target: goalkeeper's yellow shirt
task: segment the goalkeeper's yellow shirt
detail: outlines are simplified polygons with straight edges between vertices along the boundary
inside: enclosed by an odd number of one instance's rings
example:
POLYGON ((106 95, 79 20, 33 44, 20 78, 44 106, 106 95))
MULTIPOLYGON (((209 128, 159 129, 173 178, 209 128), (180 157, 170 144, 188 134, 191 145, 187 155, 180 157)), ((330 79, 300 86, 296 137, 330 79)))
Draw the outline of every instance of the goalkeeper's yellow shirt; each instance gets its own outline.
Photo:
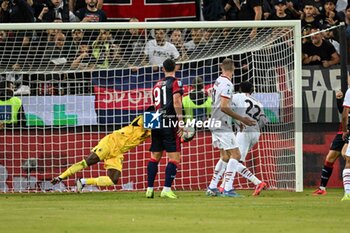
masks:
POLYGON ((131 124, 127 126, 113 132, 110 136, 111 136, 113 141, 115 141, 118 146, 119 144, 119 149, 121 153, 124 153, 134 148, 145 141, 147 138, 151 136, 151 131, 147 129, 144 129, 143 124, 143 117, 142 115, 137 117, 131 122, 131 124))
POLYGON ((114 169, 122 171, 124 156, 123 154, 134 148, 145 141, 149 137, 151 136, 151 131, 143 128, 143 116, 138 116, 127 126, 113 132, 104 137, 92 150, 100 159, 102 161, 103 159, 105 169, 114 169))

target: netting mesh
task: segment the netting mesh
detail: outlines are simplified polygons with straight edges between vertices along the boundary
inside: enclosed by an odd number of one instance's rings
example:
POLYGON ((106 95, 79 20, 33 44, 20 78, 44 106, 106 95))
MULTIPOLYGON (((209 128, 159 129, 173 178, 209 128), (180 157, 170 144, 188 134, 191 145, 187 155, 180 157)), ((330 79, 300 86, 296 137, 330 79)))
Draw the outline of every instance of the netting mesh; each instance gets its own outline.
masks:
MULTIPOLYGON (((271 29, 267 28, 257 28, 255 36, 251 36, 252 28, 218 28, 152 29, 89 29, 85 30, 79 29, 67 30, 57 29, 17 31, 11 30, 1 30, 2 38, 0 42, 2 49, 0 53, 0 73, 9 73, 62 73, 73 72, 77 70, 117 69, 153 65, 158 65, 162 63, 153 64, 144 51, 153 46, 152 40, 164 40, 174 45, 180 56, 176 56, 180 62, 188 62, 209 59, 260 50, 262 48, 276 43, 280 40, 291 40, 292 28, 271 29), (178 31, 180 35, 172 35, 174 31, 178 31)), ((157 53, 160 57, 172 56, 171 49, 167 45, 163 45, 163 51, 157 53)))
MULTIPOLYGON (((220 74, 220 62, 226 57, 233 58, 236 68, 234 80, 235 88, 242 81, 249 80, 255 84, 255 96, 263 103, 270 122, 264 129, 259 142, 248 154, 246 164, 257 177, 267 182, 271 189, 295 190, 295 115, 293 90, 294 86, 295 52, 293 27, 258 27, 252 36, 252 28, 231 28, 218 26, 214 28, 185 28, 174 26, 170 29, 135 28, 131 29, 81 29, 15 30, 0 30, 3 35, 0 47, 0 73, 3 80, 12 80, 16 86, 15 93, 22 101, 25 117, 25 125, 5 125, 5 129, 0 132, 0 173, 0 191, 46 191, 53 190, 68 191, 75 190, 75 179, 81 177, 94 177, 107 175, 102 162, 83 170, 56 186, 50 185, 51 178, 60 174, 71 165, 82 160, 103 137, 114 130, 127 125, 152 104, 151 87, 163 76, 160 65, 166 57, 178 58, 179 70, 176 75, 183 83, 186 95, 192 88, 191 83, 195 77, 202 77, 204 84, 203 90, 210 96, 213 83, 220 74), (163 40, 160 50, 152 49, 156 40, 163 40), (179 31, 181 37, 175 35, 179 31)), ((196 190, 206 188, 210 181, 215 164, 219 157, 219 152, 211 147, 211 133, 206 129, 198 130, 195 139, 182 145, 182 161, 174 184, 174 189, 196 190)), ((108 189, 139 190, 145 189, 147 184, 146 169, 149 156, 150 141, 148 140, 125 155, 123 172, 119 184, 108 189)), ((155 185, 159 187, 163 186, 166 159, 162 159, 155 185)), ((253 184, 238 176, 235 182, 235 188, 254 188, 253 184)), ((5 117, 6 111, 0 106, 0 115, 5 117)), ((101 190, 96 187, 90 187, 86 190, 101 190)))

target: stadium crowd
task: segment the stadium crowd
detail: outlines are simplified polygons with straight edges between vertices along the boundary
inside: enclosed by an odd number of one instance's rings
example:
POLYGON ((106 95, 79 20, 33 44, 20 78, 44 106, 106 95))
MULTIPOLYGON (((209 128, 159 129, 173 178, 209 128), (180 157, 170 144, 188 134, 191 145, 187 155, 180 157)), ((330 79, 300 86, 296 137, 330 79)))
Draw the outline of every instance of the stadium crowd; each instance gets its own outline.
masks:
MULTIPOLYGON (((82 94, 90 89, 88 84, 79 91, 75 88, 68 92, 61 92, 56 89, 61 80, 73 79, 75 84, 81 80, 89 80, 91 74, 87 71, 97 68, 101 69, 115 66, 136 69, 140 66, 150 65, 157 67, 167 58, 179 60, 186 60, 206 45, 210 43, 216 43, 216 35, 225 33, 225 29, 219 32, 209 29, 175 30, 155 30, 150 33, 135 29, 119 31, 109 30, 90 31, 84 30, 50 30, 43 31, 0 31, 0 47, 4 49, 0 50, 0 68, 4 70, 23 71, 36 66, 45 67, 51 71, 74 70, 82 70, 73 74, 13 75, 12 79, 16 81, 17 85, 16 95, 29 95, 82 94), (58 82, 43 84, 35 80, 48 81, 53 80, 58 82), (30 91, 30 87, 36 91, 30 91)), ((343 0, 249 0, 243 1, 225 0, 209 1, 203 0, 202 16, 204 20, 301 20, 303 35, 317 33, 302 40, 303 65, 320 65, 326 68, 340 63, 339 36, 336 30, 331 28, 343 22, 346 24, 347 40, 350 40, 350 6, 343 0), (316 32, 326 29, 321 35, 316 32)), ((102 8, 103 0, 0 0, 0 23, 51 22, 57 23, 68 22, 106 22, 108 18, 102 8)), ((138 18, 130 18, 130 22, 137 22, 138 18)), ((254 37, 256 33, 253 28, 250 36, 254 37)))

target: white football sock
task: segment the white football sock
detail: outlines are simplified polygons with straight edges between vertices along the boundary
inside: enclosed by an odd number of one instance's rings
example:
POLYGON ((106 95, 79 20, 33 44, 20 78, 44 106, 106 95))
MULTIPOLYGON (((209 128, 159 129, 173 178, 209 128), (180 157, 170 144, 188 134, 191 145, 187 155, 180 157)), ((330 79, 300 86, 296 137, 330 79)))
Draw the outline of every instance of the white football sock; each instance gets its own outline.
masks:
POLYGON ((234 159, 231 158, 228 163, 227 166, 225 174, 225 188, 224 186, 225 191, 229 191, 229 190, 233 189, 233 183, 235 175, 237 168, 238 162, 239 164, 238 160, 234 159))
POLYGON ((345 194, 350 194, 350 168, 345 168, 343 171, 343 182, 345 194))
POLYGON ((220 185, 221 188, 224 188, 225 186, 225 180, 226 178, 225 173, 222 179, 222 183, 220 185))
POLYGON ((241 163, 240 162, 237 166, 237 172, 242 175, 242 176, 250 181, 256 185, 260 184, 261 182, 248 168, 241 163))
POLYGON ((86 179, 85 178, 81 178, 80 181, 82 185, 86 185, 86 179))
POLYGON ((214 189, 217 188, 218 183, 222 177, 222 176, 226 169, 227 165, 227 163, 220 159, 217 163, 215 167, 213 176, 209 186, 210 189, 214 189))

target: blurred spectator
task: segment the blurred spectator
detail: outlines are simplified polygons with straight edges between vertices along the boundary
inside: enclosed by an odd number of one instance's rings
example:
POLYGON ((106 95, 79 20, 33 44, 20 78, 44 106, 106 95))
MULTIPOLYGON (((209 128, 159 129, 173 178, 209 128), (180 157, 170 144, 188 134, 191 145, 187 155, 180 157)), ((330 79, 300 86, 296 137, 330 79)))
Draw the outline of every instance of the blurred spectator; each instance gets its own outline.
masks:
POLYGON ((34 10, 34 17, 36 20, 37 22, 37 19, 40 14, 42 10, 47 4, 46 4, 48 0, 33 0, 33 4, 32 7, 34 10))
POLYGON ((329 29, 333 26, 326 24, 324 25, 322 25, 322 34, 325 40, 329 41, 334 47, 336 50, 339 55, 340 53, 340 45, 336 38, 335 33, 336 30, 331 30, 329 29))
POLYGON ((323 38, 322 33, 320 33, 319 29, 311 29, 311 44, 310 42, 303 44, 302 48, 303 58, 302 63, 305 65, 320 65, 326 68, 330 67, 330 66, 338 64, 340 61, 340 57, 331 43, 323 38))
POLYGON ((31 91, 29 85, 29 75, 27 74, 23 74, 15 73, 21 70, 22 66, 18 63, 17 63, 12 66, 13 73, 5 74, 7 75, 5 76, 13 81, 14 91, 14 95, 20 96, 29 95, 31 94, 31 91), (15 87, 18 86, 17 88, 15 87))
POLYGON ((217 40, 216 30, 212 28, 209 28, 204 31, 203 40, 204 40, 206 44, 212 44, 216 42, 217 40))
POLYGON ((54 40, 55 44, 54 43, 55 48, 59 48, 60 50, 64 48, 66 40, 66 36, 61 32, 59 32, 55 34, 54 40))
MULTIPOLYGON (((130 67, 130 64, 127 64, 122 58, 122 54, 120 46, 114 43, 111 44, 110 59, 110 66, 117 67, 130 67)), ((142 57, 142 54, 141 56, 138 57, 142 57)), ((137 70, 136 67, 135 69, 137 70)))
POLYGON ((61 32, 59 32, 54 34, 54 42, 49 42, 49 43, 44 54, 44 60, 48 62, 51 67, 53 67, 53 69, 58 68, 58 69, 63 66, 67 64, 69 58, 70 59, 71 59, 73 54, 70 54, 70 51, 69 46, 66 42, 66 35, 61 32))
POLYGON ((21 75, 22 79, 22 80, 19 81, 21 82, 16 90, 15 89, 14 95, 18 96, 22 96, 29 95, 31 94, 31 90, 29 84, 29 75, 28 74, 24 75, 21 75))
POLYGON ((320 28, 321 24, 320 23, 320 17, 319 15, 315 16, 316 14, 316 9, 313 4, 314 4, 313 2, 309 1, 308 1, 304 4, 302 17, 301 24, 302 28, 304 28, 307 26, 311 28, 320 28))
POLYGON ((189 56, 193 54, 195 55, 195 53, 196 49, 201 50, 202 46, 203 48, 205 44, 205 42, 203 38, 203 29, 196 28, 192 28, 191 31, 191 40, 187 42, 184 43, 184 47, 185 47, 189 56))
POLYGON ((336 3, 336 10, 339 12, 345 12, 347 5, 348 5, 348 1, 346 0, 337 0, 336 3))
POLYGON ((273 6, 273 2, 272 2, 269 0, 263 0, 262 9, 263 12, 262 19, 266 20, 272 13, 273 11, 274 13, 273 6))
POLYGON ((254 76, 254 70, 252 66, 252 60, 253 60, 251 51, 246 53, 233 55, 233 58, 235 70, 234 71, 234 82, 233 80, 235 91, 237 92, 239 88, 239 83, 249 80, 250 78, 254 76))
POLYGON ((76 11, 75 15, 83 22, 106 22, 107 20, 107 18, 105 12, 102 10, 98 9, 98 0, 86 0, 86 7, 80 9, 76 11))
POLYGON ((231 28, 223 28, 222 31, 222 35, 224 39, 224 40, 229 39, 230 39, 231 33, 232 35, 231 28))
POLYGON ((183 106, 185 113, 185 120, 190 120, 194 119, 203 121, 210 118, 211 110, 211 106, 212 100, 210 96, 208 96, 204 89, 204 85, 203 80, 201 77, 195 77, 192 81, 191 85, 192 89, 188 94, 187 96, 183 97, 183 106))
POLYGON ((300 19, 302 15, 302 10, 301 1, 299 0, 287 0, 287 6, 286 13, 291 15, 296 19, 300 19))
POLYGON ((69 12, 69 8, 65 0, 48 0, 46 6, 44 6, 40 14, 37 19, 39 20, 37 21, 50 22, 54 22, 55 19, 61 19, 63 23, 64 22, 76 22, 80 21, 70 10, 69 12))
POLYGON ((224 20, 225 13, 224 8, 222 4, 221 0, 203 0, 203 5, 202 11, 204 19, 204 20, 211 21, 224 20))
POLYGON ((13 1, 2 0, 1 2, 0 19, 0 23, 19 23, 34 22, 34 9, 32 8, 33 2, 32 0, 11 0, 13 1))
POLYGON ((116 58, 117 54, 115 54, 116 44, 115 46, 112 42, 112 36, 110 32, 110 30, 107 30, 101 29, 99 34, 97 38, 93 43, 92 46, 92 54, 94 59, 96 59, 96 67, 99 68, 108 68, 111 62, 112 61, 116 58))
MULTIPOLYGON (((75 12, 80 9, 86 7, 86 1, 84 0, 68 0, 69 10, 73 12, 75 12)), ((97 7, 97 8, 101 10, 103 5, 103 0, 98 0, 97 7)))
POLYGON ((43 40, 42 42, 46 41, 47 42, 54 42, 55 38, 55 35, 60 32, 62 32, 61 30, 55 29, 47 29, 44 34, 43 36, 43 40))
POLYGON ((163 29, 156 29, 155 32, 155 39, 149 40, 146 44, 144 52, 145 56, 145 58, 143 62, 144 66, 145 64, 156 65, 162 65, 164 61, 168 58, 175 60, 179 59, 180 55, 174 44, 170 43, 171 42, 166 41, 166 31, 163 29))
POLYGON ((96 61, 92 56, 90 49, 90 46, 87 44, 83 43, 79 45, 79 51, 77 55, 73 61, 71 65, 71 68, 76 69, 86 70, 93 69, 95 65, 96 61))
POLYGON ((3 30, 1 30, 0 33, 0 47, 3 48, 4 48, 8 37, 7 34, 7 32, 3 30))
POLYGON ((185 48, 183 39, 182 32, 180 29, 174 29, 171 34, 170 39, 170 43, 174 44, 177 50, 179 51, 180 55, 179 61, 182 61, 188 59, 187 53, 185 48))
POLYGON ((76 52, 80 50, 79 49, 80 44, 85 43, 85 44, 87 43, 84 38, 84 30, 80 29, 73 29, 71 32, 71 37, 69 39, 71 43, 70 48, 71 50, 76 52))
POLYGON ((9 8, 10 10, 9 0, 1 0, 0 3, 0 23, 6 23, 10 22, 10 17, 9 8))
POLYGON ((346 8, 345 13, 345 17, 346 31, 346 35, 348 42, 348 46, 350 46, 349 41, 350 43, 350 6, 349 4, 346 8))
POLYGON ((237 16, 238 12, 240 9, 240 4, 239 0, 222 0, 223 6, 224 6, 225 18, 227 20, 237 20, 237 16))
POLYGON ((15 95, 30 95, 30 90, 29 85, 30 75, 26 71, 32 68, 34 64, 36 52, 37 47, 35 43, 35 34, 32 30, 23 31, 17 30, 19 31, 8 31, 3 35, 6 35, 5 39, 4 44, 0 45, 0 64, 6 67, 5 70, 13 71, 6 74, 6 76, 11 78, 11 79, 19 88, 15 90, 15 95))
POLYGON ((224 10, 226 15, 226 20, 237 20, 238 14, 238 13, 241 9, 241 5, 239 0, 226 0, 226 2, 224 6, 224 10))
POLYGON ((92 55, 92 50, 90 45, 85 42, 81 42, 78 51, 75 56, 71 64, 70 68, 80 70, 80 72, 69 73, 67 79, 68 82, 67 91, 69 95, 89 93, 91 86, 91 76, 92 72, 91 71, 95 68, 96 64, 96 59, 92 55))
POLYGON ((323 0, 307 0, 305 1, 310 1, 315 8, 314 16, 320 15, 324 10, 324 5, 325 1, 323 0))
MULTIPOLYGON (((66 37, 64 33, 59 31, 54 34, 54 41, 47 42, 47 44, 42 44, 39 50, 45 50, 41 58, 40 65, 51 71, 61 71, 65 69, 69 68, 71 59, 73 59, 75 54, 70 51, 69 44, 66 40, 66 37)), ((66 80, 67 74, 63 74, 59 72, 46 72, 38 75, 39 80, 34 84, 38 86, 39 95, 59 95, 64 94, 66 84, 61 81, 66 80)), ((36 78, 32 77, 32 81, 36 78)))
POLYGON ((239 12, 238 13, 238 20, 262 20, 263 11, 262 9, 263 1, 257 0, 247 0, 242 2, 241 3, 241 7, 239 12))
POLYGON ((14 88, 13 81, 5 78, 1 76, 0 79, 0 129, 3 129, 15 127, 22 127, 26 126, 26 119, 23 108, 22 102, 20 98, 14 96, 14 88))
POLYGON ((311 27, 310 25, 306 25, 303 29, 302 27, 302 36, 303 36, 302 40, 302 44, 303 44, 310 42, 311 44, 311 40, 310 36, 308 36, 311 32, 311 27))
POLYGON ((343 14, 339 14, 336 10, 335 0, 325 0, 324 3, 324 9, 321 13, 321 19, 323 24, 328 24, 332 26, 334 25, 338 25, 341 21, 344 21, 344 16, 343 14))
POLYGON ((275 11, 268 17, 268 20, 290 20, 295 19, 292 14, 287 13, 287 1, 285 0, 274 0, 274 7, 275 11))
MULTIPOLYGON (((145 40, 145 36, 142 30, 137 29, 133 28, 135 29, 121 30, 118 31, 115 39, 119 42, 122 58, 128 65, 130 67, 135 67, 140 66, 141 62, 142 62, 143 58, 142 54, 144 53, 145 40)), ((131 23, 138 22, 140 21, 136 18, 132 18, 128 21, 131 23)))
MULTIPOLYGON (((241 3, 241 8, 239 12, 238 13, 238 20, 262 20, 263 18, 263 1, 259 0, 246 0, 241 3)), ((249 36, 250 38, 254 38, 256 36, 257 30, 256 28, 253 28, 249 36)))

